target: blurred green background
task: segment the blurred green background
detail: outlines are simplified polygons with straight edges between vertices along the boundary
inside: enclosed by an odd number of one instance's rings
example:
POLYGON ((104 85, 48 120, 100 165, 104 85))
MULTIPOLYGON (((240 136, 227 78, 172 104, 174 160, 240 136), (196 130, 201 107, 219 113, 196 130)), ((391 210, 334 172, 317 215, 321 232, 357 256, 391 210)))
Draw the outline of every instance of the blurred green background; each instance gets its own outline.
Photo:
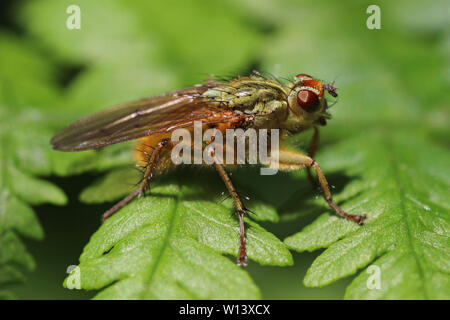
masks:
MULTIPOLYGON (((203 81, 211 74, 222 76, 245 74, 254 69, 286 77, 305 72, 336 84, 339 90, 338 104, 333 109, 334 118, 324 130, 324 142, 346 134, 349 125, 364 129, 375 122, 388 131, 424 123, 429 125, 418 130, 426 131, 440 144, 450 147, 447 130, 449 91, 449 1, 353 1, 237 0, 134 1, 114 0, 37 0, 33 1, 3 0, 1 4, 0 37, 0 106, 10 112, 32 108, 42 110, 51 128, 57 128, 78 117, 120 102, 164 92, 203 81), (66 29, 67 7, 73 3, 81 7, 81 30, 66 29), (381 30, 368 30, 366 7, 376 3, 381 9, 381 30)), ((63 289, 62 284, 67 266, 76 264, 83 247, 99 224, 99 214, 110 205, 85 205, 78 201, 79 192, 99 176, 93 173, 63 178, 52 176, 48 179, 61 187, 70 198, 66 206, 42 205, 34 206, 46 236, 43 241, 25 240, 25 245, 36 261, 36 269, 27 275, 27 281, 12 288, 18 297, 27 299, 70 299, 91 298, 95 293, 63 289)), ((351 277, 320 289, 305 288, 300 281, 319 252, 298 254, 293 252, 296 264, 292 267, 261 267, 252 262, 248 270, 266 299, 341 299, 351 277)), ((313 218, 263 225, 282 239, 298 231, 313 218)))

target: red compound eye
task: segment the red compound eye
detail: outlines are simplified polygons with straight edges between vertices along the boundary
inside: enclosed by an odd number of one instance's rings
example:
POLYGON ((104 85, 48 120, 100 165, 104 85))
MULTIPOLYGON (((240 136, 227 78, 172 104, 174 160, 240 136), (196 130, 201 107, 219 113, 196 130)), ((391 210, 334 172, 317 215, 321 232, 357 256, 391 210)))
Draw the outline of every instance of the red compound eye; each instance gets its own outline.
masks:
POLYGON ((312 78, 310 75, 306 74, 305 74, 301 73, 303 74, 299 74, 295 77, 300 78, 312 78))
POLYGON ((308 90, 300 90, 297 94, 297 101, 298 103, 302 108, 303 109, 308 112, 312 112, 316 111, 319 106, 319 98, 315 92, 308 90))

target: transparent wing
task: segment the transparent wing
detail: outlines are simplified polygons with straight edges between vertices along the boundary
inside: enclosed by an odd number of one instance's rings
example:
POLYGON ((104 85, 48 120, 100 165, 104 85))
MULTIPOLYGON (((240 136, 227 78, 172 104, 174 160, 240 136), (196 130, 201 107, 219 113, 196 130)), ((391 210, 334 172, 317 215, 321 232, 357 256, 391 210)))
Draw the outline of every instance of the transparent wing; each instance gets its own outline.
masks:
POLYGON ((210 124, 228 122, 240 122, 245 116, 227 108, 217 106, 200 95, 209 88, 219 83, 208 82, 204 84, 158 96, 134 101, 105 110, 74 122, 54 135, 51 140, 52 148, 63 151, 78 151, 99 148, 108 145, 156 134, 173 131, 178 128, 192 127, 195 120, 210 124))

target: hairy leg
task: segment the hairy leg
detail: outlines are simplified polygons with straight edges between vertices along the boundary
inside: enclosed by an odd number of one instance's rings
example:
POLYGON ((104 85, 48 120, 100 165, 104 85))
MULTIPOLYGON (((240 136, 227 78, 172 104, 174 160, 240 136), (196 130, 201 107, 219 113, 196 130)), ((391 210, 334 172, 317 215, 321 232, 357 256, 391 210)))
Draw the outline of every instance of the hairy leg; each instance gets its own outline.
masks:
MULTIPOLYGON (((317 127, 314 127, 314 133, 312 138, 310 147, 309 152, 308 154, 310 158, 314 158, 317 150, 319 139, 319 131, 317 127)), ((314 188, 315 187, 317 186, 316 181, 312 174, 311 169, 311 167, 307 167, 307 174, 308 178, 314 188)))
POLYGON ((301 153, 288 150, 279 150, 279 170, 289 171, 304 168, 312 168, 316 171, 323 194, 325 199, 331 208, 335 210, 336 213, 345 218, 356 222, 361 225, 366 217, 365 215, 351 215, 347 213, 343 210, 336 204, 333 201, 331 193, 329 189, 328 183, 318 164, 310 157, 301 153))
POLYGON ((102 221, 104 221, 115 213, 124 206, 130 202, 135 198, 145 193, 146 190, 148 189, 149 183, 152 177, 152 173, 155 167, 158 162, 160 154, 163 149, 172 147, 172 144, 169 140, 165 139, 158 143, 151 153, 146 167, 143 179, 138 188, 138 189, 133 192, 116 204, 102 215, 102 221))
POLYGON ((246 210, 235 189, 227 173, 222 165, 218 163, 214 163, 215 168, 224 182, 226 187, 230 194, 234 202, 235 207, 239 217, 240 233, 240 244, 239 255, 237 261, 237 265, 242 266, 240 265, 247 266, 246 243, 245 237, 244 214, 246 210))

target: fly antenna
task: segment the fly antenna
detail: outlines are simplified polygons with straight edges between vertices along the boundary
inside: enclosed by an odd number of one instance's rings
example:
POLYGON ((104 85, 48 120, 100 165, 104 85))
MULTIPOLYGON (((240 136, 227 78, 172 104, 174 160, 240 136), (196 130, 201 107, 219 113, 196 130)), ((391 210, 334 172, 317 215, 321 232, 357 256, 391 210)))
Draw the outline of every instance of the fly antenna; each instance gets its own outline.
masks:
POLYGON ((323 85, 323 87, 329 94, 335 98, 339 96, 338 95, 336 92, 337 88, 334 85, 334 80, 333 83, 329 84, 327 84, 323 85))

